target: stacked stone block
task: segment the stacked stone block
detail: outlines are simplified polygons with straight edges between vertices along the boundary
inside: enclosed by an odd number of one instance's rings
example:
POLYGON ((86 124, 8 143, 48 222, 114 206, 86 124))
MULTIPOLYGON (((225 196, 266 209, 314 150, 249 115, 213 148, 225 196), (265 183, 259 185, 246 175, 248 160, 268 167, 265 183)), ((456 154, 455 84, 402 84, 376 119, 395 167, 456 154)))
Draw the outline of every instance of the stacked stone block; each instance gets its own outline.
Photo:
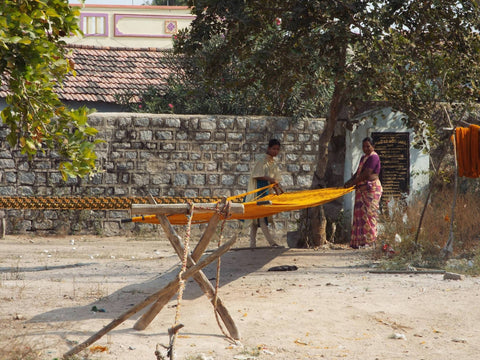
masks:
MULTIPOLYGON (((14 195, 99 196, 177 196, 182 197, 211 196, 215 197, 235 195, 246 191, 251 168, 257 156, 265 152, 269 138, 278 138, 282 143, 282 150, 277 159, 281 168, 283 188, 288 191, 307 189, 311 184, 320 135, 324 125, 324 119, 309 119, 294 121, 288 118, 273 117, 212 116, 121 113, 95 113, 90 116, 90 124, 99 130, 99 137, 106 141, 97 148, 98 164, 101 172, 88 179, 71 179, 63 181, 58 170, 60 158, 51 151, 30 161, 16 150, 10 150, 5 144, 6 129, 1 132, 2 146, 0 153, 1 174, 0 179, 0 196, 14 195)), ((6 209, 7 234, 41 230, 57 233, 89 233, 101 235, 112 235, 138 231, 149 231, 155 228, 144 224, 121 224, 120 220, 129 216, 128 211, 110 211, 72 210, 67 211, 41 210, 16 210, 6 209)), ((279 229, 284 231, 296 229, 297 212, 276 215, 276 222, 279 229)))

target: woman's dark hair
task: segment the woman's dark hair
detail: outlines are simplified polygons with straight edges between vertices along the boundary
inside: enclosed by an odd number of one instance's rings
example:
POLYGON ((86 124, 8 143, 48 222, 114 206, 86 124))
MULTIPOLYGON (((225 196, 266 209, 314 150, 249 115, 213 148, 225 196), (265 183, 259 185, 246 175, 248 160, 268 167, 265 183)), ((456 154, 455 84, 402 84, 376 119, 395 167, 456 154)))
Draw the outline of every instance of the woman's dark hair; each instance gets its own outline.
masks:
POLYGON ((268 144, 268 146, 269 148, 276 145, 281 146, 280 141, 276 139, 271 139, 268 144))
POLYGON ((363 139, 362 144, 365 142, 369 142, 373 147, 374 145, 374 143, 372 139, 373 138, 367 137, 363 139))

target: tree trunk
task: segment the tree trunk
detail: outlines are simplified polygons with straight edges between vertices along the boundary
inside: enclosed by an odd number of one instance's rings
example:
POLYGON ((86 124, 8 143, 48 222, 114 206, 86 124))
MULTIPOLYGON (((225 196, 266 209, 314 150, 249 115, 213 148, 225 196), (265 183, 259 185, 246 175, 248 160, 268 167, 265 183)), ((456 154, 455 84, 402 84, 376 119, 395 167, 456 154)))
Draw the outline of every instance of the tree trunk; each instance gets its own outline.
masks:
MULTIPOLYGON (((344 105, 344 96, 343 87, 337 84, 336 83, 325 128, 319 139, 319 150, 317 158, 316 168, 312 182, 311 189, 325 188, 327 184, 326 183, 325 174, 327 169, 328 159, 328 152, 329 144, 334 132, 338 117, 344 105)), ((311 238, 310 244, 316 247, 326 243, 326 226, 327 222, 325 216, 323 206, 319 206, 310 210, 309 214, 310 224, 309 234, 311 238)))
MULTIPOLYGON (((316 169, 313 177, 311 189, 325 188, 327 184, 325 177, 328 161, 328 150, 331 139, 334 133, 335 127, 340 114, 346 103, 346 93, 343 81, 338 78, 335 82, 333 93, 329 108, 329 112, 324 129, 319 139, 319 149, 316 161, 316 169)), ((323 206, 320 206, 310 209, 307 214, 307 223, 305 228, 308 232, 306 239, 309 239, 305 245, 309 246, 317 247, 326 243, 327 239, 326 234, 326 227, 327 223, 324 211, 323 206)), ((344 70, 346 62, 346 49, 345 47, 340 51, 338 68, 344 70)), ((342 74, 343 70, 338 73, 342 74)))

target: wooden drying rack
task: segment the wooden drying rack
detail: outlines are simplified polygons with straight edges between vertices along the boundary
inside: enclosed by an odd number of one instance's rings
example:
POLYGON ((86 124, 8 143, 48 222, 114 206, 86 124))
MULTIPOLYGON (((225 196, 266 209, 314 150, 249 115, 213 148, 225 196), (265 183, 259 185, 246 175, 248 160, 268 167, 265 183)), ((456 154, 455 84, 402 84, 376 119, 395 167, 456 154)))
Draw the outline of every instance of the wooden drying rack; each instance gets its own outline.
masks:
MULTIPOLYGON (((239 340, 240 334, 233 320, 223 302, 215 293, 215 289, 202 270, 207 265, 217 260, 233 246, 237 239, 235 236, 210 254, 201 259, 213 236, 220 220, 227 218, 229 214, 237 213, 244 214, 244 204, 227 202, 225 197, 220 203, 206 203, 198 204, 198 210, 193 203, 195 212, 208 212, 212 214, 207 226, 192 253, 187 255, 187 270, 181 275, 182 281, 192 277, 213 305, 215 310, 223 322, 231 338, 239 340)), ((177 277, 165 286, 128 310, 82 343, 77 345, 63 355, 64 360, 80 352, 135 314, 149 305, 154 304, 140 318, 135 324, 133 328, 137 330, 143 330, 152 322, 155 317, 176 293, 180 287, 180 279, 177 277)), ((184 255, 184 248, 182 240, 168 220, 167 215, 180 214, 189 214, 191 210, 191 204, 154 204, 132 204, 131 215, 147 214, 156 216, 173 248, 181 260, 184 255)), ((154 202, 153 197, 150 202, 154 202)))

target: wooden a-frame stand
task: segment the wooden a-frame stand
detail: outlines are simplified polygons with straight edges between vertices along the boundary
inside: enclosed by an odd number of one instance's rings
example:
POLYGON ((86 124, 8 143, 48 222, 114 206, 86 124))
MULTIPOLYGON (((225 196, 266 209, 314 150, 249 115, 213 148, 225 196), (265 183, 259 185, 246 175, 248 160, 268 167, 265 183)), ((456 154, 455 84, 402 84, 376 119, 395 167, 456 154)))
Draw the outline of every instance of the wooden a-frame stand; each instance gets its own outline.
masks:
MULTIPOLYGON (((193 277, 207 297, 208 297, 224 324, 231 337, 236 340, 240 340, 240 334, 226 307, 217 295, 215 302, 215 289, 203 272, 201 271, 204 267, 218 259, 232 247, 237 240, 236 236, 227 242, 209 255, 200 260, 212 238, 221 219, 227 217, 229 213, 244 213, 243 204, 235 203, 226 203, 225 199, 219 204, 199 204, 198 209, 194 208, 196 212, 204 211, 213 213, 208 225, 192 253, 187 256, 187 269, 181 276, 183 280, 193 277)), ((149 325, 160 311, 177 292, 180 286, 180 279, 176 278, 160 290, 151 295, 121 315, 85 341, 64 354, 62 358, 66 359, 78 353, 138 312, 153 303, 149 310, 141 316, 134 326, 135 330, 143 330, 149 325)), ((190 204, 165 205, 159 204, 137 206, 132 204, 132 215, 140 213, 155 214, 159 222, 178 256, 183 259, 184 249, 180 236, 175 232, 166 215, 169 214, 190 213, 190 204)))

